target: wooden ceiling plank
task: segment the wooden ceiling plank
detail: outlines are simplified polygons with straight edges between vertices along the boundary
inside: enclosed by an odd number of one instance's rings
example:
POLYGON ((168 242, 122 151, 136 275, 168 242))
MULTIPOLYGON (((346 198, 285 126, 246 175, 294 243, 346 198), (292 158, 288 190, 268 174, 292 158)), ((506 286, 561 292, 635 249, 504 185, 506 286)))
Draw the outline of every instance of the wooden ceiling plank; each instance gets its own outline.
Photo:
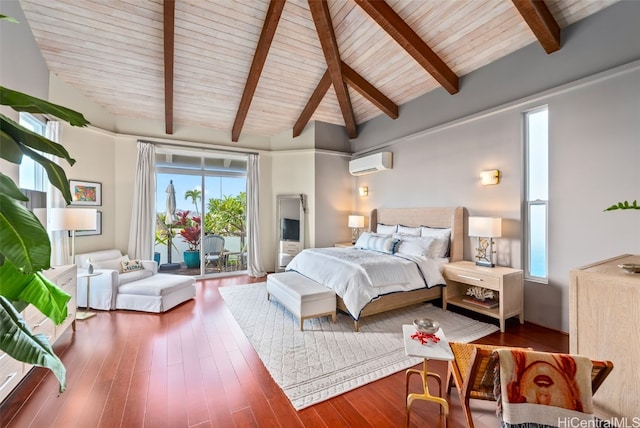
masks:
POLYGON ((549 54, 559 50, 561 46, 561 30, 559 25, 551 13, 549 9, 543 0, 512 0, 514 5, 534 34, 544 49, 549 54))
POLYGON ((459 84, 457 76, 440 58, 385 1, 363 0, 355 0, 358 5, 384 30, 399 44, 430 74, 451 94, 456 94, 459 90, 459 84))
POLYGON ((326 0, 319 1, 313 0, 309 0, 308 2, 311 13, 326 61, 329 73, 344 120, 346 129, 350 138, 357 138, 357 127, 350 98, 342 73, 341 61, 334 30, 332 25, 331 18, 326 0))
POLYGON ((399 114, 397 105, 350 67, 342 61, 342 70, 343 76, 347 83, 348 84, 387 115, 393 119, 397 119, 399 114))
POLYGON ((175 0, 164 0, 163 19, 164 55, 164 83, 165 105, 165 130, 166 134, 173 134, 173 106, 174 84, 174 54, 175 32, 175 0))
POLYGON ((293 138, 298 137, 302 132, 316 110, 318 106, 326 94, 331 84, 331 78, 328 69, 324 74, 321 79, 294 125, 293 130, 293 138))
POLYGON ((271 0, 253 59, 237 113, 234 122, 232 130, 232 141, 237 143, 243 126, 264 65, 285 4, 285 0, 271 0))

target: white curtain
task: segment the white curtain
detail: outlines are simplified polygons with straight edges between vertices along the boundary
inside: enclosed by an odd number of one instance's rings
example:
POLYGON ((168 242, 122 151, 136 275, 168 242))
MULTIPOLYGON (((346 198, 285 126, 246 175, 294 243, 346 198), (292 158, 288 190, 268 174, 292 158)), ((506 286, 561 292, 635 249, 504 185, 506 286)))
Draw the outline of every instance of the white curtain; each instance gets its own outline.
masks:
MULTIPOLYGON (((64 265, 69 263, 70 253, 70 249, 68 235, 68 231, 48 231, 51 244, 51 265, 54 266, 64 265)), ((50 219, 50 210, 53 208, 65 208, 67 204, 59 189, 49 183, 47 191, 47 212, 46 217, 50 219)), ((45 132, 45 138, 60 144, 61 136, 61 131, 60 122, 56 121, 47 121, 45 132)), ((55 156, 46 154, 46 157, 50 160, 59 164, 59 159, 55 156)))
POLYGON ((153 260, 153 248, 154 244, 153 239, 155 231, 155 193, 156 183, 154 167, 155 163, 155 145, 139 141, 137 145, 138 150, 137 159, 137 165, 134 188, 133 202, 128 249, 128 254, 130 258, 135 258, 147 260, 153 260))
POLYGON ((257 154, 250 154, 249 158, 247 176, 247 232, 248 244, 247 248, 248 254, 247 263, 248 275, 254 277, 261 277, 266 275, 262 263, 260 255, 259 211, 259 158, 257 154))

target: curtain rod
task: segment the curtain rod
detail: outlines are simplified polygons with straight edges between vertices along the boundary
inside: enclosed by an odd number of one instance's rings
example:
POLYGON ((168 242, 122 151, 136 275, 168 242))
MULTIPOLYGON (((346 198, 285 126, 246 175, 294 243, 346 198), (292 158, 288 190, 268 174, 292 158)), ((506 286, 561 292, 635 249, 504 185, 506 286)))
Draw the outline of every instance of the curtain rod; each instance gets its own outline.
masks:
POLYGON ((211 148, 192 145, 184 144, 170 143, 151 141, 146 140, 138 139, 139 142, 149 143, 158 146, 169 146, 173 147, 186 148, 206 150, 212 150, 220 152, 225 152, 229 153, 242 154, 251 155, 249 154, 259 155, 259 152, 252 151, 248 151, 225 149, 211 148))

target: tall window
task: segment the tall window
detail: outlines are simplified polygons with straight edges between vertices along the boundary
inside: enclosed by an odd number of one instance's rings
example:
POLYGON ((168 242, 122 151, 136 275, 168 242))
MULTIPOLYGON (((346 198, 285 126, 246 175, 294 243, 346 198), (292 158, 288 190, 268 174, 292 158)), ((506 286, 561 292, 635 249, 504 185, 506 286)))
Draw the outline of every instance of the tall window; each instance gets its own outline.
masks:
POLYGON ((548 109, 547 106, 529 111, 524 114, 525 130, 525 141, 526 199, 525 203, 526 207, 525 217, 526 231, 525 239, 526 245, 526 274, 528 279, 537 280, 546 280, 548 275, 548 142, 549 138, 548 127, 548 109))
MULTIPOLYGON (((22 161, 19 167, 19 185, 21 188, 45 192, 47 191, 48 185, 45 169, 42 166, 27 156, 23 156, 22 161)), ((43 136, 45 135, 46 125, 31 114, 21 112, 19 115, 19 124, 34 132, 43 136)))

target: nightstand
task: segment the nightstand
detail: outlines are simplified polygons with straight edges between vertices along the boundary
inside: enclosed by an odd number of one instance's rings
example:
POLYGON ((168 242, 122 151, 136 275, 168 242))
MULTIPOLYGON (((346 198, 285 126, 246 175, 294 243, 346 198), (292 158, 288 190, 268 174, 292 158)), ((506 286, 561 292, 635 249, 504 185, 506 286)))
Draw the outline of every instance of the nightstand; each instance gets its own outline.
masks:
POLYGON ((497 266, 492 268, 477 266, 474 262, 466 261, 459 261, 446 264, 442 270, 447 284, 443 289, 443 310, 446 310, 447 305, 454 305, 498 319, 500 323, 500 331, 504 332, 505 320, 514 316, 519 316, 520 324, 524 323, 523 297, 523 270, 497 266), (467 289, 472 286, 477 286, 498 292, 498 307, 487 308, 475 303, 465 301, 467 289))
POLYGON ((354 243, 346 242, 344 243, 338 243, 334 244, 334 247, 349 248, 354 247, 355 245, 354 243))

